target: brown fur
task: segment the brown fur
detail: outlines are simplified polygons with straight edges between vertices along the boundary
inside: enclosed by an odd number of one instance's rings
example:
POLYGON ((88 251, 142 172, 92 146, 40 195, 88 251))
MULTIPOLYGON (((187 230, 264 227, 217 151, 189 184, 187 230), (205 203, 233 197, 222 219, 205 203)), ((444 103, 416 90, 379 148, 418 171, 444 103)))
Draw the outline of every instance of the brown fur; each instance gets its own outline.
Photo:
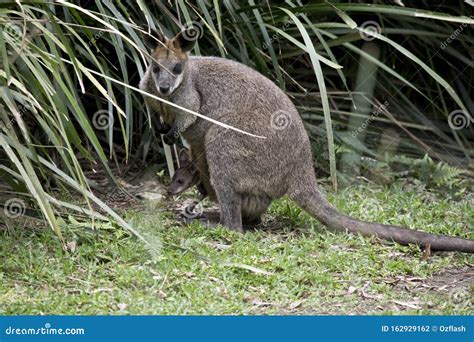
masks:
POLYGON ((169 58, 169 55, 172 54, 178 59, 184 61, 188 59, 188 57, 187 53, 182 50, 179 46, 179 45, 174 42, 170 40, 165 40, 164 45, 159 44, 153 51, 151 55, 154 59, 159 60, 169 58))

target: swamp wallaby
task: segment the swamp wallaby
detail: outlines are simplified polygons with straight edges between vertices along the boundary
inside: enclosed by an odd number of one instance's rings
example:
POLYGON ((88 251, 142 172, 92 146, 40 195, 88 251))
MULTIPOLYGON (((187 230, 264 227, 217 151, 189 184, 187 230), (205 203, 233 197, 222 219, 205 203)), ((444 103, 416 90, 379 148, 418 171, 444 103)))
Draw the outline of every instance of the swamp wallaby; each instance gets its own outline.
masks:
POLYGON ((157 32, 145 36, 152 60, 140 84, 141 89, 179 105, 226 124, 265 138, 254 138, 212 123, 145 96, 146 104, 160 114, 166 123, 173 126, 167 137, 174 137, 178 131, 192 147, 192 159, 198 169, 201 181, 210 198, 219 201, 221 225, 241 232, 243 224, 257 223, 272 201, 286 195, 332 230, 372 236, 404 244, 430 245, 432 250, 442 250, 474 252, 474 240, 432 234, 385 224, 371 223, 357 220, 340 213, 326 199, 318 188, 314 171, 309 139, 297 110, 287 95, 270 80, 247 66, 230 60, 214 57, 195 57, 188 54, 195 42, 187 31, 183 31, 170 40, 157 32))

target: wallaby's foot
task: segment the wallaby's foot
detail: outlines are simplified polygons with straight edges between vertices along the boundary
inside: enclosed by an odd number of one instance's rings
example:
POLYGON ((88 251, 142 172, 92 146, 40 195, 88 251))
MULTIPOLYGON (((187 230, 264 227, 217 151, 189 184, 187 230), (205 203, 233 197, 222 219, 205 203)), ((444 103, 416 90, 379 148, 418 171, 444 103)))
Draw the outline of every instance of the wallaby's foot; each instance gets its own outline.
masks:
POLYGON ((246 219, 244 217, 242 224, 245 226, 256 226, 261 224, 262 222, 262 221, 261 217, 256 217, 258 218, 246 219))
POLYGON ((195 212, 188 208, 191 206, 187 206, 179 215, 178 220, 185 223, 190 223, 196 221, 196 220, 205 222, 207 219, 206 215, 199 212, 195 212))
POLYGON ((219 224, 229 229, 240 233, 244 233, 244 230, 242 225, 239 226, 235 225, 229 226, 231 225, 224 223, 226 222, 220 221, 219 224))
POLYGON ((185 208, 183 213, 184 215, 189 217, 190 218, 194 218, 203 216, 202 207, 202 205, 199 205, 201 201, 195 201, 189 205, 185 208))
POLYGON ((206 227, 216 227, 218 224, 218 222, 214 222, 209 220, 205 215, 198 217, 191 218, 187 217, 184 215, 180 215, 180 218, 179 216, 178 221, 186 225, 191 224, 195 222, 199 222, 202 225, 206 227))
POLYGON ((243 223, 242 223, 244 232, 245 231, 252 230, 257 230, 262 223, 262 221, 260 217, 249 220, 250 219, 243 219, 243 223))
POLYGON ((182 213, 181 214, 178 219, 181 222, 185 224, 190 224, 197 221, 198 222, 202 225, 209 228, 214 228, 218 226, 219 224, 219 213, 217 212, 209 211, 211 212, 202 213, 198 216, 192 217, 188 217, 182 213))
POLYGON ((214 187, 216 191, 220 212, 220 224, 232 230, 239 232, 243 232, 242 222, 241 207, 241 203, 242 199, 240 195, 236 192, 232 185, 227 184, 223 184, 219 178, 215 178, 211 178, 211 183, 215 183, 214 187))

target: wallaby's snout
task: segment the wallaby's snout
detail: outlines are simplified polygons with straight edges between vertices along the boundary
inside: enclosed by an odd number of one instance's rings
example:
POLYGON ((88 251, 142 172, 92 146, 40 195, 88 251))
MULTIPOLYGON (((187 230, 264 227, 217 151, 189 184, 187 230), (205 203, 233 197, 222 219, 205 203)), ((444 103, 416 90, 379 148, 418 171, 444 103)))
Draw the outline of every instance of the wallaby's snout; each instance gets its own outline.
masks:
POLYGON ((175 173, 169 186, 167 191, 169 196, 177 196, 197 183, 196 174, 190 170, 186 168, 179 168, 175 173))
POLYGON ((171 93, 171 89, 170 82, 168 81, 162 81, 158 78, 160 77, 156 77, 155 82, 157 91, 160 96, 169 96, 171 93))
POLYGON ((158 58, 156 64, 152 70, 153 78, 156 88, 157 93, 161 96, 167 97, 171 95, 174 91, 181 83, 183 79, 182 74, 184 70, 185 61, 178 58, 175 55, 174 57, 162 58, 158 58))
POLYGON ((167 95, 170 89, 170 87, 168 86, 160 86, 159 88, 159 92, 163 95, 167 95))
POLYGON ((167 190, 167 194, 170 196, 174 196, 179 194, 184 191, 184 185, 183 187, 184 181, 183 179, 179 177, 177 178, 175 173, 170 184, 170 185, 167 190))

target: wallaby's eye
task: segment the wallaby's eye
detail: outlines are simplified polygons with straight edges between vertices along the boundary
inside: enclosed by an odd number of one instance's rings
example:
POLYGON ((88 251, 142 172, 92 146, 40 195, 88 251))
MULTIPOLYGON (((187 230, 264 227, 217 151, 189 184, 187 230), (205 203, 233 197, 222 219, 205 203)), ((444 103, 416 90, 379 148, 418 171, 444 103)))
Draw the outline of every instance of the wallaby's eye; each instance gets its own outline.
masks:
POLYGON ((182 179, 178 179, 177 182, 179 184, 183 184, 183 180, 182 179))
POLYGON ((153 67, 153 73, 158 74, 160 71, 160 67, 157 65, 153 67))
POLYGON ((175 65, 173 69, 173 73, 176 74, 181 74, 183 70, 183 63, 179 63, 175 65))

